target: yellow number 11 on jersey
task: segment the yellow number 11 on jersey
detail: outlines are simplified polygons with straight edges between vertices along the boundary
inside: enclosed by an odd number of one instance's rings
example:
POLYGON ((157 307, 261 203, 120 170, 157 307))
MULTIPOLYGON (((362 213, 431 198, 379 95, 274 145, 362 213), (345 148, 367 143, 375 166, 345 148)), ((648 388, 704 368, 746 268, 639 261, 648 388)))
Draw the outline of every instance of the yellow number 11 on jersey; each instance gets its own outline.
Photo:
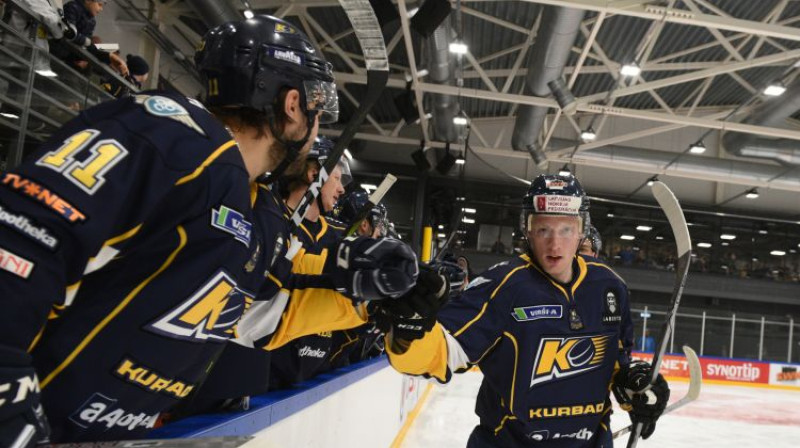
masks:
POLYGON ((103 139, 91 145, 92 142, 101 132, 93 129, 88 129, 77 133, 67 138, 62 146, 55 150, 47 153, 36 162, 37 165, 49 168, 61 173, 68 179, 90 195, 94 194, 105 182, 104 174, 127 156, 128 152, 120 143, 113 139, 103 139), (75 156, 88 148, 90 155, 81 161, 75 159, 75 156))

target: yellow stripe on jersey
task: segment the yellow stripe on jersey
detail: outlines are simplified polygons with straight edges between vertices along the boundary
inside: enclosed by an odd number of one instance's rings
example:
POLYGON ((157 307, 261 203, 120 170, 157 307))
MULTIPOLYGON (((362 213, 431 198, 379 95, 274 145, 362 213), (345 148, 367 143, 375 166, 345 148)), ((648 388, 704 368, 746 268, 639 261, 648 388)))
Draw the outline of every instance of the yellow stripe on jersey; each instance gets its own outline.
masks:
POLYGON ((113 246, 113 245, 128 239, 134 236, 141 228, 142 224, 140 224, 129 230, 115 237, 111 238, 104 242, 103 246, 113 246))
POLYGON ((503 332, 503 335, 510 339, 514 346, 514 351, 515 355, 514 360, 514 367, 510 393, 510 400, 509 411, 513 414, 514 399, 515 393, 515 385, 518 363, 519 353, 518 344, 514 336, 507 332, 503 332))
POLYGON ((442 326, 437 322, 432 330, 426 334, 423 338, 412 341, 406 351, 401 354, 393 352, 391 348, 392 344, 387 335, 386 340, 386 349, 390 362, 395 369, 401 372, 412 375, 421 375, 425 374, 433 376, 442 382, 446 381, 448 368, 447 364, 448 350, 442 326))
POLYGON ((571 291, 574 296, 576 290, 585 278, 588 271, 585 260, 581 257, 576 257, 579 269, 579 274, 577 279, 572 286, 571 291))
MULTIPOLYGON (((490 296, 489 300, 493 299, 511 276, 522 269, 532 266, 529 262, 526 264, 515 268, 508 273, 494 290, 490 296)), ((482 317, 486 310, 489 302, 487 301, 483 306, 477 316, 465 324, 462 328, 453 333, 453 337, 457 337, 482 317)))
POLYGON ((195 169, 192 173, 181 178, 176 182, 175 186, 181 185, 190 181, 196 178, 201 175, 205 168, 208 166, 226 150, 237 144, 234 140, 230 140, 219 147, 210 155, 204 160, 200 166, 195 169))
POLYGON ((323 236, 324 236, 328 229, 328 224, 324 217, 320 217, 320 224, 321 226, 320 230, 316 236, 315 242, 319 242, 323 236))
POLYGON ((619 279, 624 284, 626 284, 625 280, 610 267, 607 265, 602 263, 596 262, 585 262, 585 264, 591 266, 595 266, 607 269, 609 271, 619 279))
POLYGON ((179 242, 177 248, 170 254, 162 265, 152 274, 128 293, 126 297, 96 326, 92 329, 89 333, 67 357, 51 372, 40 382, 40 388, 43 389, 75 359, 82 351, 129 303, 154 279, 170 266, 178 254, 184 247, 187 241, 186 232, 182 226, 178 226, 177 231, 179 238, 179 242))
POLYGON ((256 183, 251 183, 250 186, 250 202, 251 208, 254 208, 258 193, 258 184, 256 183))
POLYGON ((299 226, 300 229, 304 231, 311 241, 316 241, 313 235, 303 223, 302 222, 299 226))
POLYGON ((496 435, 501 431, 505 424, 507 420, 517 420, 516 416, 512 415, 507 415, 502 418, 502 419, 498 426, 496 427, 494 431, 495 435, 496 435))

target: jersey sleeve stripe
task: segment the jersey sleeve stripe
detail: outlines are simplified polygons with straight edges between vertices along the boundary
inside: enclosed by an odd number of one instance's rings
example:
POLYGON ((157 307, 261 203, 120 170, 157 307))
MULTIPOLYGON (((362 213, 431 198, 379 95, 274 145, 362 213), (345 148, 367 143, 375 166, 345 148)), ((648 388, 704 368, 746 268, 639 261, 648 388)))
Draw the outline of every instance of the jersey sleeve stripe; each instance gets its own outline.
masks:
POLYGON ((516 375, 518 371, 518 367, 519 353, 518 344, 514 336, 510 333, 504 331, 503 334, 510 339, 514 346, 515 357, 514 358, 514 373, 512 379, 511 386, 510 395, 509 411, 513 414, 514 410, 513 409, 514 404, 515 388, 516 375))
POLYGON ((612 268, 605 264, 596 262, 586 262, 587 267, 588 266, 595 266, 599 267, 604 268, 609 271, 620 280, 624 284, 626 284, 625 280, 615 272, 612 268))
POLYGON ((181 185, 190 181, 201 175, 205 168, 208 166, 226 150, 237 144, 234 140, 230 140, 219 147, 198 167, 190 174, 185 176, 181 178, 176 182, 175 186, 181 185))
MULTIPOLYGON (((530 263, 520 266, 512 270, 507 274, 496 288, 495 288, 490 296, 490 300, 494 298, 510 277, 518 271, 530 265, 530 263)), ((485 312, 488 306, 489 300, 483 306, 477 316, 471 320, 460 329, 453 334, 454 337, 457 337, 461 334, 473 324, 481 318, 485 312)))
POLYGON ((140 224, 129 230, 117 236, 107 240, 104 244, 104 246, 113 246, 113 245, 128 239, 134 236, 141 228, 142 224, 140 224))
POLYGON ((162 265, 157 270, 138 285, 96 326, 91 331, 71 353, 51 372, 41 381, 40 388, 43 389, 75 359, 83 350, 121 311, 154 279, 170 266, 179 253, 185 247, 187 240, 186 232, 182 226, 178 226, 177 230, 179 238, 179 242, 177 248, 170 254, 162 265))

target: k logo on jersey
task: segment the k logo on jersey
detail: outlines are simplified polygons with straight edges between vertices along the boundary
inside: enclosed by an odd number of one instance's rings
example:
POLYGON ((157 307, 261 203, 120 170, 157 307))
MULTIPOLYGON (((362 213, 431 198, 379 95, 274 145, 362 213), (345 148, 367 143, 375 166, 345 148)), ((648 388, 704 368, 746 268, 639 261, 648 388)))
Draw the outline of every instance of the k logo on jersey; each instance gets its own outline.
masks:
POLYGON ((236 283, 225 271, 219 271, 189 298, 166 314, 147 326, 148 330, 168 337, 196 342, 213 341, 222 341, 233 337, 233 329, 241 316, 253 301, 252 296, 236 288, 236 283))
POLYGON ((583 336, 562 338, 560 337, 542 338, 538 350, 534 364, 530 387, 546 382, 587 372, 601 366, 610 339, 610 335, 589 335, 583 336))

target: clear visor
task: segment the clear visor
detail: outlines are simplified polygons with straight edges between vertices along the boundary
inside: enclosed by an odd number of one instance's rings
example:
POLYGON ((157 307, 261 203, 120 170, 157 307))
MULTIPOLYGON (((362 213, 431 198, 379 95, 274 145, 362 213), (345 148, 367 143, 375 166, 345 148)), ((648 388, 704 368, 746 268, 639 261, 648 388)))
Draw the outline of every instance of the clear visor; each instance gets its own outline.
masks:
POLYGON ((328 124, 338 122, 339 109, 337 89, 335 82, 328 82, 315 80, 313 81, 304 81, 303 84, 307 102, 306 107, 308 111, 315 111, 319 112, 319 120, 320 124, 328 124))
MULTIPOLYGON (((347 161, 345 156, 342 156, 337 164, 341 171, 341 180, 342 186, 347 186, 353 179, 349 164, 347 161)), ((328 157, 322 157, 318 159, 320 165, 324 165, 328 157)))

